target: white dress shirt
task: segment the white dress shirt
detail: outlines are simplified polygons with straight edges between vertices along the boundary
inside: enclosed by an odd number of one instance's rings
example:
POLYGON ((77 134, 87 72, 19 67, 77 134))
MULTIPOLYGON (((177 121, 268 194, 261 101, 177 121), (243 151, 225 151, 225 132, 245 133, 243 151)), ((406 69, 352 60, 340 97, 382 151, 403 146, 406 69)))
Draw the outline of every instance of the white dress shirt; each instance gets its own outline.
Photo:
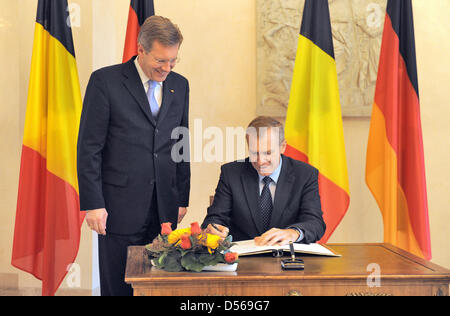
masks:
MULTIPOLYGON (((278 166, 272 174, 268 176, 272 179, 272 181, 269 185, 269 189, 271 193, 272 201, 273 202, 275 197, 276 187, 280 173, 282 165, 282 157, 280 157, 280 161, 278 166)), ((261 196, 261 194, 264 186, 264 182, 263 180, 264 178, 265 177, 258 174, 259 178, 259 185, 260 190, 259 192, 261 196)))
MULTIPOLYGON (((138 62, 138 57, 137 57, 134 62, 143 85, 146 93, 148 92, 149 86, 149 80, 150 80, 146 75, 140 66, 138 62)), ((155 97, 159 107, 161 107, 162 99, 162 87, 163 83, 158 81, 154 92, 155 97)))

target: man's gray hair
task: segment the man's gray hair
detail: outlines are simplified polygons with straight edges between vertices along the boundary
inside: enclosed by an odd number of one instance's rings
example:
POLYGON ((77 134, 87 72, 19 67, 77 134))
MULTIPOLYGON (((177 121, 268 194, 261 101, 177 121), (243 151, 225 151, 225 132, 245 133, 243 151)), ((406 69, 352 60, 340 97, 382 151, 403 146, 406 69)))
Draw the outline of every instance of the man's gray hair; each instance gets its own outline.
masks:
POLYGON ((156 40, 161 44, 165 46, 170 46, 181 45, 183 38, 182 34, 177 25, 173 24, 170 20, 164 17, 160 16, 151 16, 146 19, 141 28, 140 32, 138 36, 138 43, 142 45, 145 51, 148 52, 152 49, 153 42, 156 40))

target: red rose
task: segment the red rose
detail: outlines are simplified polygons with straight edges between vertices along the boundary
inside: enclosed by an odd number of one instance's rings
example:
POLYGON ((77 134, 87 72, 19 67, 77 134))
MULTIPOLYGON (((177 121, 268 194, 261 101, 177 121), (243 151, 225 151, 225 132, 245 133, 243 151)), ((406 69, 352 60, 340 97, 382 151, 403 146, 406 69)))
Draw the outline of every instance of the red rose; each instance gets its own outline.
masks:
POLYGON ((186 233, 181 236, 181 245, 180 245, 182 249, 186 250, 191 248, 192 246, 192 244, 190 238, 190 234, 186 233))
POLYGON ((196 235, 201 234, 201 230, 199 226, 198 222, 193 222, 195 223, 191 223, 191 235, 196 235))
POLYGON ((173 225, 169 222, 165 222, 167 223, 162 223, 161 226, 161 235, 170 235, 170 234, 172 231, 171 225, 173 225))
POLYGON ((238 258, 238 254, 236 253, 228 252, 227 254, 226 252, 224 258, 227 263, 234 263, 238 258))

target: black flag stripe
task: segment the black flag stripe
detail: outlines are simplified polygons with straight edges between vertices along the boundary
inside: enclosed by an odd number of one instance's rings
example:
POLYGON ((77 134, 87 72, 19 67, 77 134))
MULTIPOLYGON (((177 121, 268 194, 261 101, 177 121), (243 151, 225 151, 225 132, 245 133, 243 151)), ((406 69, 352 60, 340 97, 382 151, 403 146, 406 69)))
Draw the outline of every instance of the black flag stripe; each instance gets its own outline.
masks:
POLYGON ((71 54, 75 57, 75 52, 70 21, 70 17, 67 0, 39 0, 37 9, 36 22, 42 25, 45 30, 50 33, 50 35, 57 39, 68 51, 71 54))
POLYGON ((154 7, 154 1, 152 0, 131 0, 131 4, 130 4, 134 11, 135 11, 138 18, 139 25, 142 26, 146 18, 155 14, 154 7))
POLYGON ((416 59, 415 38, 412 5, 411 0, 388 0, 386 11, 390 18, 393 28, 399 39, 399 46, 400 54, 402 55, 405 62, 409 78, 416 92, 417 96, 419 96, 418 81, 416 59))
POLYGON ((305 0, 302 23, 300 33, 302 35, 310 40, 334 59, 334 50, 332 38, 332 34, 329 10, 328 4, 328 0, 305 0))

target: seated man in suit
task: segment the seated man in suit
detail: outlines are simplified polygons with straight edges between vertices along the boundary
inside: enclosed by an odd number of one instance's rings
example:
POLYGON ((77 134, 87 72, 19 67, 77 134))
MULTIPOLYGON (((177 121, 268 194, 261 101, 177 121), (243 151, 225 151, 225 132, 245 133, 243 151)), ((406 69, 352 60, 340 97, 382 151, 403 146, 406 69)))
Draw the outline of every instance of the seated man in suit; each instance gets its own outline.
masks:
POLYGON ((237 161, 223 165, 221 169, 221 174, 212 205, 208 208, 207 215, 202 225, 206 232, 219 235, 224 238, 230 233, 235 241, 253 239, 260 245, 283 245, 291 242, 314 243, 322 237, 326 228, 322 215, 321 205, 318 186, 318 170, 307 164, 282 155, 285 149, 284 130, 281 123, 271 117, 258 117, 249 124, 246 135, 249 153, 249 157, 243 161, 237 161))

